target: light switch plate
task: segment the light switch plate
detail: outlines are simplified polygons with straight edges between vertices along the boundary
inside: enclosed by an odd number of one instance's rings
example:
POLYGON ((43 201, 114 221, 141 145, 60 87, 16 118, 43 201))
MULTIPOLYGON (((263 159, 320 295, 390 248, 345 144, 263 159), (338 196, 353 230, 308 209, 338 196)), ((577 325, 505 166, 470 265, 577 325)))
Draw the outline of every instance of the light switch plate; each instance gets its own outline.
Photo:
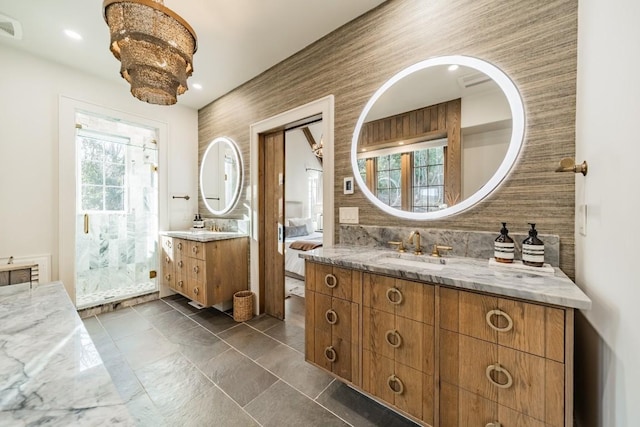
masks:
POLYGON ((359 224, 359 207, 339 207, 339 222, 347 224, 359 224))

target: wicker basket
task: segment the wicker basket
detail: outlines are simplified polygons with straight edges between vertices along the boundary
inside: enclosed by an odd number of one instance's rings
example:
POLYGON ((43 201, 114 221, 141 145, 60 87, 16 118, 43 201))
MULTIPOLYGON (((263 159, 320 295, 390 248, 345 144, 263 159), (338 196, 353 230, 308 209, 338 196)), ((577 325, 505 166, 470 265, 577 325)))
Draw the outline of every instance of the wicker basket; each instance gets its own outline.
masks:
POLYGON ((253 317, 253 305, 254 293, 250 291, 239 291, 234 294, 233 299, 233 317, 236 322, 243 322, 249 320, 253 317))

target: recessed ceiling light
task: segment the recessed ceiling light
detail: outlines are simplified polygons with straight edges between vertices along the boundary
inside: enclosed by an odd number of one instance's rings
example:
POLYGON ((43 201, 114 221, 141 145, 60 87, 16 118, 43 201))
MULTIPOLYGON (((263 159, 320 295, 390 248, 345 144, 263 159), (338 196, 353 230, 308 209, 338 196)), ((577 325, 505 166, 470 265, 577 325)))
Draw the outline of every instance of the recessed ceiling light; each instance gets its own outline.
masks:
POLYGON ((195 83, 191 86, 195 89, 200 90, 203 88, 201 84, 197 83, 195 83))
POLYGON ((74 31, 69 29, 65 29, 64 32, 69 38, 76 40, 81 40, 83 39, 81 35, 78 33, 74 31))
POLYGON ((449 71, 454 71, 458 69, 459 67, 459 65, 455 64, 451 65, 448 68, 449 71))

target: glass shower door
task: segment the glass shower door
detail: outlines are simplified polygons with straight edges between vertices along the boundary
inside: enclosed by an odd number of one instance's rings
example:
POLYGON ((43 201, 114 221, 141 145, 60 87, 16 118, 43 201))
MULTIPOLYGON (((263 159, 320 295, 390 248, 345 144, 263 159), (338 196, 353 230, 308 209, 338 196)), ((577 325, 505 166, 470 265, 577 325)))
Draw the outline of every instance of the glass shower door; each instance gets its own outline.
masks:
MULTIPOLYGON (((77 169, 76 236, 76 305, 78 309, 95 306, 157 291, 157 281, 155 274, 157 267, 158 209, 157 149, 154 130, 125 125, 125 132, 118 132, 118 136, 101 131, 78 129, 76 136, 77 169)), ((118 129, 122 131, 123 123, 117 123, 118 129)))

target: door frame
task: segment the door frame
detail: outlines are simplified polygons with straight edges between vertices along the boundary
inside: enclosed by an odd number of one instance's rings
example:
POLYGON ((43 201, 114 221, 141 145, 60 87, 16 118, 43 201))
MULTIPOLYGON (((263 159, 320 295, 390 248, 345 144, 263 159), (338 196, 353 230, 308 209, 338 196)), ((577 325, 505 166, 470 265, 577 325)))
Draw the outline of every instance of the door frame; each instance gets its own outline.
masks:
MULTIPOLYGON (((81 111, 155 128, 158 130, 158 224, 159 230, 168 229, 169 225, 168 204, 168 164, 167 159, 168 127, 166 123, 86 102, 60 95, 59 100, 59 127, 58 132, 59 178, 59 229, 59 279, 63 284, 72 302, 76 306, 76 291, 75 287, 76 267, 75 261, 76 227, 76 123, 76 112, 81 111)), ((160 251, 158 250, 157 265, 160 269, 160 251)), ((161 290, 160 282, 157 289, 161 290)))
MULTIPOLYGON (((334 95, 324 97, 250 125, 250 172, 251 180, 250 185, 251 217, 250 260, 250 288, 256 295, 256 300, 260 302, 264 290, 260 283, 259 242, 259 198, 260 198, 258 149, 261 139, 261 135, 285 126, 290 123, 322 113, 323 149, 323 247, 333 246, 334 240, 334 103, 334 95)), ((260 303, 254 305, 254 314, 260 314, 260 303)))

